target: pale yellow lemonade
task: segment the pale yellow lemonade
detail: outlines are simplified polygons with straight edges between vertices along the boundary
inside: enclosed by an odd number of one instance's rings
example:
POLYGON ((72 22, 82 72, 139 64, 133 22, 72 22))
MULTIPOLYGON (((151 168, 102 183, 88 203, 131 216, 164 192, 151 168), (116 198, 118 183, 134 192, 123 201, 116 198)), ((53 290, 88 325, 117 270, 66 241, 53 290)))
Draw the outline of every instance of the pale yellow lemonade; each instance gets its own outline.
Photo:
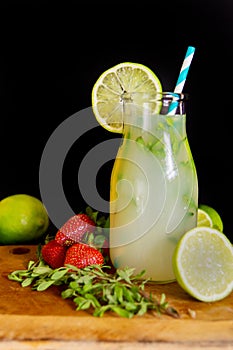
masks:
POLYGON ((175 278, 172 266, 172 256, 179 238, 187 231, 196 226, 197 222, 198 192, 198 185, 195 165, 191 153, 186 132, 186 114, 171 115, 153 114, 147 111, 137 109, 125 116, 122 143, 118 151, 112 171, 110 191, 110 256, 113 264, 116 268, 129 267, 135 268, 135 274, 145 270, 144 278, 148 278, 159 283, 174 282, 175 278))

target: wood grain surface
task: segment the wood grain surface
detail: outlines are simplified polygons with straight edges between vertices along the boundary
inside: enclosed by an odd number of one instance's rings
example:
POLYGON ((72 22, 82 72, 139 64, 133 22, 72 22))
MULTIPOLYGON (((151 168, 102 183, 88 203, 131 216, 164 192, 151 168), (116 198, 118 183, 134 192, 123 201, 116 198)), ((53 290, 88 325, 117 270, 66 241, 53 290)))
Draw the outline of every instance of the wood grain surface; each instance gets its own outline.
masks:
POLYGON ((72 300, 64 300, 60 295, 62 289, 54 286, 43 292, 32 291, 30 287, 23 288, 17 283, 8 279, 8 274, 14 270, 27 268, 28 260, 36 260, 36 246, 0 246, 0 269, 1 273, 0 290, 0 349, 24 349, 35 348, 40 350, 64 348, 65 344, 70 344, 67 350, 75 348, 84 349, 92 348, 99 349, 145 349, 153 347, 171 349, 178 349, 190 348, 195 349, 208 348, 233 348, 233 293, 223 300, 212 303, 206 303, 195 300, 182 290, 176 282, 163 285, 149 284, 146 288, 158 298, 164 293, 170 305, 176 308, 180 314, 180 319, 175 319, 166 315, 156 316, 148 314, 130 319, 121 318, 114 314, 110 313, 101 318, 96 318, 88 311, 76 311, 72 300))

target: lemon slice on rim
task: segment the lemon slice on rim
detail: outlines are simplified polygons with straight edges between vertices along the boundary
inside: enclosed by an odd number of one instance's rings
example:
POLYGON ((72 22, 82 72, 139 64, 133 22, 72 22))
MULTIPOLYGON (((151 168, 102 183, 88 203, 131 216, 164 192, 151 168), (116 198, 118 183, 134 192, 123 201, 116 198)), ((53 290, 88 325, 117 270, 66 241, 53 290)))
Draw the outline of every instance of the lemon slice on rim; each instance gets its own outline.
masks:
POLYGON ((173 268, 177 281, 185 291, 198 300, 206 302, 212 302, 223 299, 233 291, 233 246, 225 234, 213 228, 203 226, 192 229, 184 234, 179 241, 173 255, 173 268))
POLYGON ((92 106, 95 117, 101 126, 111 132, 122 133, 123 127, 124 103, 133 103, 136 105, 142 105, 145 101, 142 100, 142 94, 146 94, 148 101, 152 102, 153 107, 153 112, 158 112, 160 109, 160 104, 156 99, 157 94, 162 92, 162 87, 158 78, 151 69, 141 64, 128 62, 123 62, 105 71, 98 79, 94 85, 92 92, 92 106))

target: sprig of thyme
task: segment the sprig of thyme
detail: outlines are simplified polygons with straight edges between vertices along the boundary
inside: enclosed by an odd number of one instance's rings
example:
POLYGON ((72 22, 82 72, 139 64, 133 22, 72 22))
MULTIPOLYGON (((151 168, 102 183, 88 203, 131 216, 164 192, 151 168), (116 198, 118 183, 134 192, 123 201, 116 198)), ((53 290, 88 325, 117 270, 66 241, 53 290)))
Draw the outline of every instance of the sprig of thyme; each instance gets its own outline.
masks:
POLYGON ((49 268, 40 256, 37 262, 29 261, 27 269, 13 271, 7 276, 11 280, 20 283, 22 287, 26 287, 31 286, 32 290, 43 291, 54 285, 63 285, 68 287, 61 292, 62 299, 72 298, 77 310, 93 310, 93 316, 102 317, 106 311, 110 311, 114 312, 120 316, 130 318, 136 315, 142 315, 148 312, 158 315, 163 314, 178 318, 179 314, 176 309, 168 305, 164 293, 159 301, 151 294, 145 291, 145 286, 148 280, 142 280, 143 271, 136 276, 133 275, 134 269, 130 268, 118 269, 113 273, 107 273, 109 266, 104 266, 94 265, 81 269, 75 267, 70 265, 56 269, 49 268))

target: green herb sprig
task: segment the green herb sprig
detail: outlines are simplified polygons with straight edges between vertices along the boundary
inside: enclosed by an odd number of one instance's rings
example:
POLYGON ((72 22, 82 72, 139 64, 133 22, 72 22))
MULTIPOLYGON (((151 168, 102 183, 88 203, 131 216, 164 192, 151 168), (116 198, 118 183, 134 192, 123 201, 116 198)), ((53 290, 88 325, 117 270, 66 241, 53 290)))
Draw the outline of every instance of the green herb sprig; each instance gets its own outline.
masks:
POLYGON ((107 273, 109 266, 104 266, 94 265, 81 269, 69 265, 54 270, 44 263, 43 259, 39 258, 37 262, 29 261, 27 269, 13 271, 7 276, 11 280, 20 283, 22 287, 26 287, 31 286, 32 290, 43 291, 54 285, 56 286, 63 285, 67 287, 61 293, 61 297, 65 299, 72 298, 77 310, 92 310, 93 316, 102 317, 106 311, 111 311, 122 317, 131 318, 136 315, 140 316, 148 312, 157 315, 166 314, 173 317, 178 318, 180 314, 173 307, 169 306, 164 293, 159 301, 151 294, 145 291, 145 286, 148 280, 141 280, 144 270, 136 276, 133 275, 134 269, 130 268, 118 269, 113 273, 107 273))

